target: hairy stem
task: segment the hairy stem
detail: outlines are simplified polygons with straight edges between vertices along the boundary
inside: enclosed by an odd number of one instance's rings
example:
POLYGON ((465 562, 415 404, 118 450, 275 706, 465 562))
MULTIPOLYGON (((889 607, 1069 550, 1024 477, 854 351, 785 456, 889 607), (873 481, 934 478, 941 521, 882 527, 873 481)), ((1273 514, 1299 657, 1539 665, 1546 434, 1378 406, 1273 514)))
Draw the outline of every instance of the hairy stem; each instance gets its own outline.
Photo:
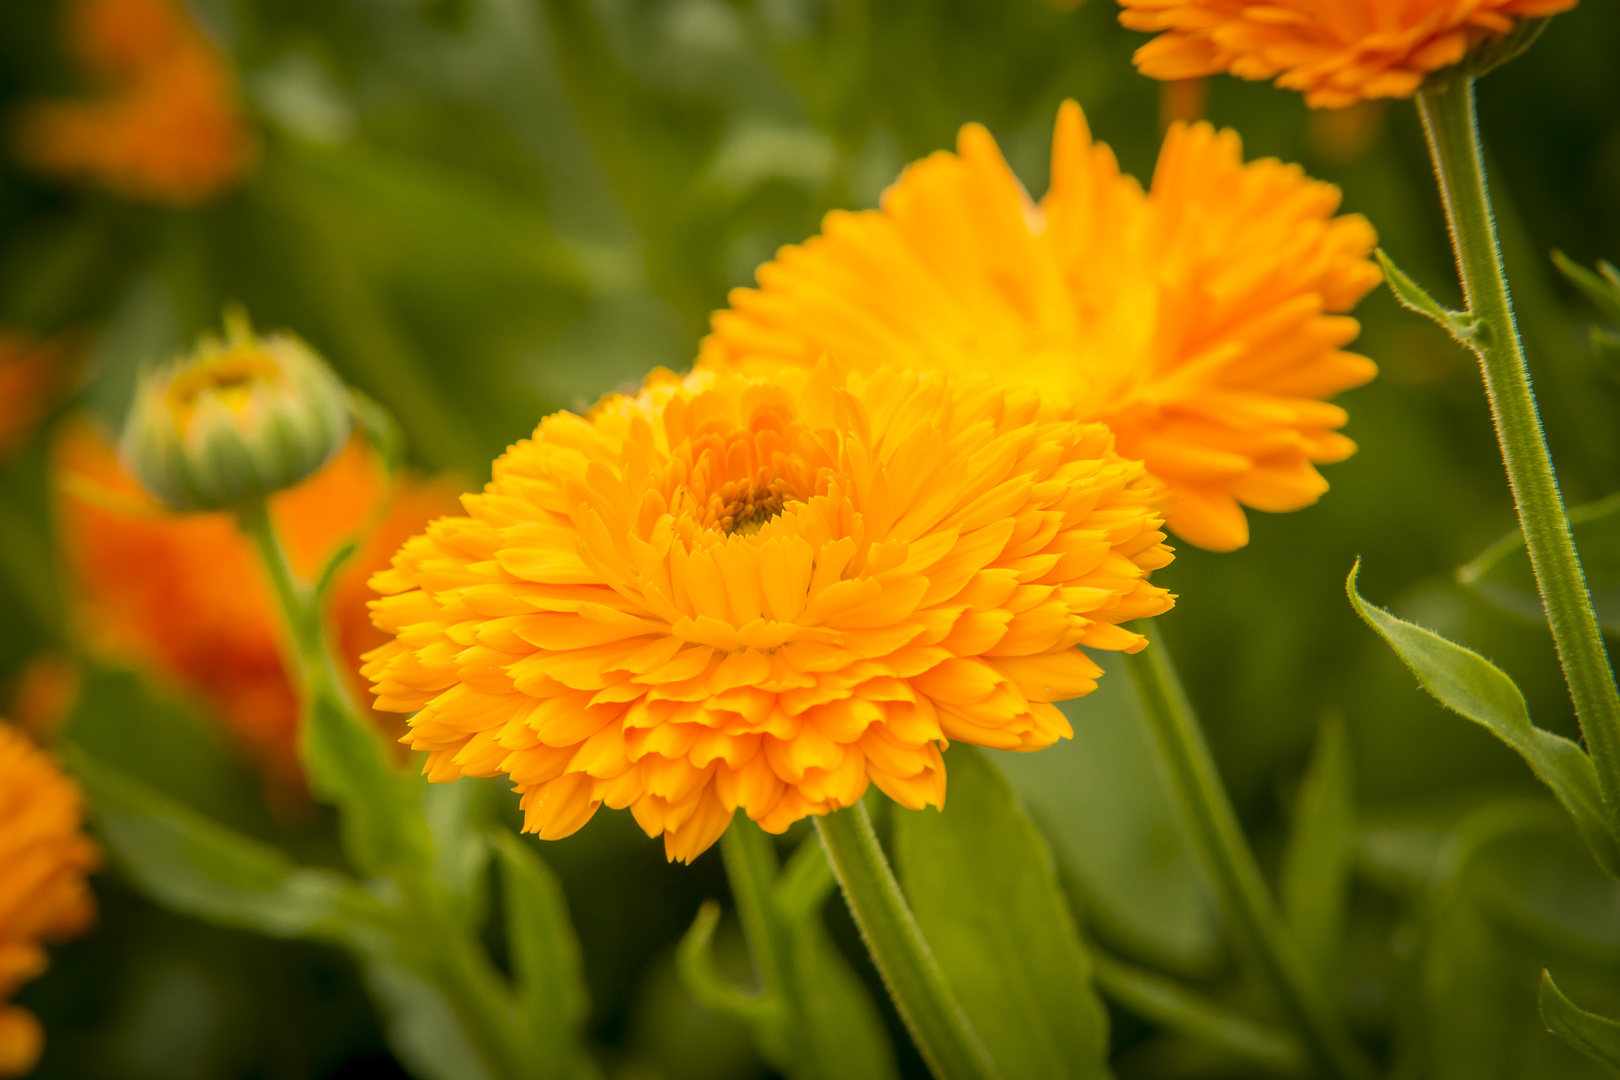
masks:
POLYGON ((1340 1080, 1364 1080, 1372 1070, 1314 977, 1279 912, 1255 859, 1164 645, 1148 624, 1137 627, 1155 642, 1142 652, 1127 656, 1127 665, 1194 839, 1213 876, 1227 912, 1249 944, 1306 1048, 1324 1075, 1340 1080))
POLYGON ((935 960, 881 848, 864 805, 860 804, 814 819, 827 855, 867 947, 916 1045, 938 1080, 988 1080, 999 1075, 935 960))
POLYGON ((1417 100, 1445 210, 1466 303, 1480 330, 1470 343, 1478 357, 1522 531, 1558 653, 1585 740, 1597 770, 1611 829, 1620 835, 1620 697, 1578 557, 1543 431, 1513 311, 1489 196, 1476 116, 1474 79, 1461 77, 1444 87, 1421 91, 1417 100))

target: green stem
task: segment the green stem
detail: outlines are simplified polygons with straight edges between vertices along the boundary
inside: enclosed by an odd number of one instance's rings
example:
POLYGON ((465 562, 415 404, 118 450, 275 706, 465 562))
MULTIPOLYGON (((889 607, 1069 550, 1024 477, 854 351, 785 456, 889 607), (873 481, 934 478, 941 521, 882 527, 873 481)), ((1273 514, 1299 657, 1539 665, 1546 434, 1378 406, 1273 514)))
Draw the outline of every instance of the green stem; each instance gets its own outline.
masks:
POLYGON ((1150 624, 1137 626, 1154 644, 1127 659, 1127 664, 1189 826, 1215 880, 1227 911, 1246 938, 1293 1024, 1324 1074, 1340 1080, 1361 1080, 1372 1071, 1317 983, 1279 913, 1239 823, 1236 813, 1174 670, 1165 646, 1150 624))
POLYGON ((1620 698, 1573 540, 1543 431, 1513 311, 1493 218, 1477 124, 1473 78, 1466 77, 1420 93, 1417 99, 1446 214, 1465 299, 1481 330, 1471 343, 1478 357, 1522 531, 1581 728, 1603 791, 1611 829, 1620 835, 1620 698))
POLYGON ((881 848, 864 805, 858 804, 815 820, 826 853, 870 953, 919 1051, 937 1080, 988 1080, 999 1075, 944 977, 927 944, 881 848))
MULTIPOLYGON (((517 1018, 511 994, 480 945, 459 928, 436 884, 420 868, 428 864, 428 854, 418 851, 413 858, 396 859, 386 871, 399 886, 406 928, 400 946, 415 956, 415 966, 439 986, 493 1076, 516 1080, 533 1075, 545 1058, 541 1048, 532 1047, 517 1018)), ((318 588, 299 580, 292 570, 264 500, 239 508, 240 527, 255 545, 281 609, 291 648, 287 666, 299 689, 302 708, 301 724, 312 785, 323 787, 307 744, 316 728, 329 728, 358 740, 369 752, 365 759, 375 769, 392 772, 367 722, 359 713, 328 644, 318 588)), ((347 827, 351 809, 334 787, 333 793, 347 827)), ((406 832, 405 823, 395 821, 394 828, 406 832)), ((408 809, 419 815, 419 805, 408 809)))
POLYGON ((763 994, 768 998, 774 998, 783 993, 787 978, 786 967, 790 945, 784 938, 780 919, 772 908, 774 883, 778 870, 778 864, 768 836, 752 822, 739 815, 722 836, 721 847, 729 882, 763 994))

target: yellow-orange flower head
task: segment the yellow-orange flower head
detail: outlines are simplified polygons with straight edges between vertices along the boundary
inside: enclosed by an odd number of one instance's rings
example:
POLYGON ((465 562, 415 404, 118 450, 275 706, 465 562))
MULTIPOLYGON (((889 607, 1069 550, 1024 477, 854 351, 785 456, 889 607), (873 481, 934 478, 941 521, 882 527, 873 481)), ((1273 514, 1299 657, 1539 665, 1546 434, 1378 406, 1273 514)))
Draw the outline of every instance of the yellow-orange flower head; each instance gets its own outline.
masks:
POLYGON ((758 271, 759 289, 735 289, 701 348, 699 368, 753 370, 814 363, 825 352, 860 371, 888 364, 919 371, 983 372, 1039 392, 1049 408, 1112 427, 1122 456, 1139 459, 1174 491, 1171 531, 1202 547, 1227 551, 1248 542, 1244 506, 1270 511, 1292 510, 1313 503, 1328 486, 1313 466, 1347 458, 1355 446, 1337 431, 1347 414, 1322 399, 1372 378, 1373 362, 1341 350, 1360 329, 1346 313, 1380 278, 1368 255, 1376 242, 1372 228, 1358 215, 1335 217, 1339 191, 1271 158, 1244 164, 1237 134, 1201 124, 1171 126, 1149 192, 1121 172, 1108 146, 1092 142, 1080 109, 1070 101, 1058 113, 1050 189, 1038 207, 1030 201, 985 128, 964 126, 956 154, 940 152, 908 167, 874 211, 829 213, 820 236, 782 251, 758 271))
POLYGON ((1146 576, 1172 558, 1162 541, 1159 490, 1140 465, 1115 455, 1105 427, 1040 416, 1037 396, 968 377, 841 373, 830 362, 763 381, 728 372, 654 377, 638 396, 606 398, 587 419, 560 412, 497 461, 485 492, 464 497, 467 516, 437 520, 374 579, 376 623, 398 637, 367 656, 380 707, 416 713, 407 742, 427 752, 430 779, 508 774, 521 794, 527 829, 551 839, 577 831, 601 805, 630 809, 650 836, 664 835, 669 858, 689 861, 718 839, 739 807, 769 831, 855 803, 870 782, 907 807, 943 804, 946 783, 940 748, 947 738, 1017 751, 1041 748, 1072 732, 1053 702, 1089 692, 1100 670, 1075 645, 1135 651, 1146 643, 1118 623, 1168 610, 1173 599, 1146 576))
POLYGON ((77 787, 29 740, 9 724, 0 721, 0 1077, 19 1077, 32 1070, 44 1038, 37 1020, 25 1010, 5 1003, 20 985, 44 972, 48 961, 41 943, 65 939, 86 932, 94 918, 94 903, 84 878, 97 862, 96 848, 81 834, 81 798, 77 787))
POLYGON ((1121 22, 1128 27, 1160 34, 1136 52, 1135 63, 1146 76, 1174 80, 1224 72, 1253 81, 1275 78, 1278 86, 1303 92, 1309 105, 1319 108, 1340 108, 1362 100, 1412 97, 1430 73, 1458 64, 1475 45, 1505 38, 1521 21, 1549 16, 1573 8, 1577 0, 1122 0, 1121 22))

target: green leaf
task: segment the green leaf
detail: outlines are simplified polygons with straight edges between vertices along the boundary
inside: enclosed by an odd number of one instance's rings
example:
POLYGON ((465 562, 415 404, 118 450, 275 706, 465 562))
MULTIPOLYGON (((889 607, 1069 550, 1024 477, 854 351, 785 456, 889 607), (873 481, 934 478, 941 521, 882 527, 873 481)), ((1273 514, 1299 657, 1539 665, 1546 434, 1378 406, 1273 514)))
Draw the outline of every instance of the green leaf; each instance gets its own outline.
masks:
POLYGON ((1471 348, 1478 348, 1478 339, 1485 329, 1483 324, 1470 313, 1446 308, 1440 304, 1397 266, 1381 247, 1375 253, 1391 291, 1403 306, 1429 318, 1448 332, 1460 343, 1471 348))
POLYGON ((523 1028, 548 1060, 535 1063, 557 1077, 573 1075, 587 1062, 579 1049, 581 1030, 588 1014, 588 997, 584 980, 582 956, 559 882, 531 845, 504 828, 490 834, 501 872, 513 980, 523 1028))
POLYGON ((1539 998, 1541 1014, 1549 1029, 1571 1046, 1589 1058, 1620 1074, 1620 1022, 1586 1012, 1573 1004, 1557 987, 1548 971, 1544 970, 1541 978, 1539 998))
POLYGON ((361 969, 366 986, 383 1013, 384 1034, 388 1044, 411 1075, 428 1080, 498 1080, 481 1059, 444 992, 406 966, 380 958, 363 961, 361 969))
POLYGON ((1118 653, 1095 651, 1087 654, 1108 672, 1090 695, 1060 705, 1072 723, 1075 735, 1036 754, 993 751, 988 754, 1040 826, 1066 876, 1084 898, 1087 922, 1101 938, 1132 957, 1187 974, 1208 973, 1220 960, 1222 945, 1219 905, 1183 819, 1133 683, 1118 653))
POLYGON ((978 749, 959 743, 948 753, 949 799, 946 811, 901 811, 894 818, 895 849, 906 894, 938 962, 989 1053, 1005 1076, 1031 1079, 1107 1077, 1107 1017, 1093 987, 1090 959, 1082 944, 1044 840, 1019 805, 1010 786, 978 749))
POLYGON ((703 906, 676 954, 683 980, 692 996, 710 1010, 747 1022, 760 1053, 781 1072, 798 1080, 893 1080, 897 1073, 892 1046, 867 988, 826 933, 821 914, 835 882, 819 838, 803 840, 784 872, 778 872, 773 840, 740 814, 722 840, 729 878, 761 987, 756 993, 736 986, 719 972, 711 947, 721 910, 712 900, 703 906))
POLYGON ((1281 1076, 1303 1075, 1307 1062, 1303 1049, 1291 1034, 1256 1022, 1213 1003, 1172 980, 1094 951, 1092 955, 1097 985, 1107 997, 1129 1011, 1168 1030, 1207 1045, 1281 1076))
MULTIPOLYGON (((1600 623, 1608 632, 1620 634, 1620 492, 1595 502, 1570 509, 1567 516, 1582 560, 1582 566, 1600 623)), ((1545 622, 1545 615, 1521 530, 1514 529, 1496 541, 1476 558, 1457 571, 1457 581, 1469 586, 1494 606, 1525 618, 1545 622)))
POLYGON ((1620 323, 1620 273, 1611 263, 1602 260, 1598 262, 1599 273, 1594 273, 1570 259, 1556 248, 1552 253, 1552 260, 1563 275, 1587 297, 1603 314, 1616 323, 1620 323))
POLYGON ((1298 795, 1292 829, 1280 872, 1280 892, 1284 914, 1301 948, 1323 985, 1333 986, 1339 974, 1338 956, 1343 938, 1350 873, 1355 854, 1356 830, 1352 766, 1343 722, 1335 716, 1324 723, 1298 795))
POLYGON ((352 945, 373 943, 392 931, 392 916, 382 903, 343 875, 330 870, 302 868, 280 850, 223 827, 100 762, 68 743, 63 751, 93 804, 96 823, 110 852, 141 889, 163 905, 181 913, 279 938, 297 938, 352 945))
POLYGON ((1346 580, 1347 593, 1358 614, 1383 638, 1417 676, 1422 685, 1444 705, 1484 727, 1517 752, 1569 813, 1594 857, 1609 875, 1620 877, 1620 850, 1609 830, 1594 765, 1579 744, 1533 725, 1522 694, 1506 674, 1476 653, 1365 602, 1356 591, 1359 559, 1346 580))

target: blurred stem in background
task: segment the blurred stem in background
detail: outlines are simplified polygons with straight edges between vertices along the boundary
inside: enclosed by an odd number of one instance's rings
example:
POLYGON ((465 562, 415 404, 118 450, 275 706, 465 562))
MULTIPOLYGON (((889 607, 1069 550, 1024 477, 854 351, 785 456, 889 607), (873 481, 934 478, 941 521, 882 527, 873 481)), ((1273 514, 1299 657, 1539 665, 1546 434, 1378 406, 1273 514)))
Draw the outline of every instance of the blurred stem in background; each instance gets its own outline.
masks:
POLYGON ((999 1075, 928 946, 879 843, 864 803, 815 818, 817 830, 839 883, 869 951, 907 1027, 934 1076, 942 1080, 988 1080, 999 1075))
POLYGON ((1548 449, 1512 307, 1489 196, 1477 123, 1474 78, 1461 76, 1443 87, 1425 89, 1416 97, 1449 227, 1471 325, 1459 336, 1478 355, 1498 437, 1531 563, 1583 734, 1597 770, 1612 831, 1620 836, 1620 698, 1574 542, 1548 449))
POLYGON ((1324 1075, 1341 1080, 1364 1080, 1374 1073, 1315 977, 1278 910, 1243 831, 1161 637, 1146 621, 1135 628, 1154 643, 1125 659, 1193 837, 1215 881, 1228 914, 1253 951, 1290 1020, 1324 1075))

